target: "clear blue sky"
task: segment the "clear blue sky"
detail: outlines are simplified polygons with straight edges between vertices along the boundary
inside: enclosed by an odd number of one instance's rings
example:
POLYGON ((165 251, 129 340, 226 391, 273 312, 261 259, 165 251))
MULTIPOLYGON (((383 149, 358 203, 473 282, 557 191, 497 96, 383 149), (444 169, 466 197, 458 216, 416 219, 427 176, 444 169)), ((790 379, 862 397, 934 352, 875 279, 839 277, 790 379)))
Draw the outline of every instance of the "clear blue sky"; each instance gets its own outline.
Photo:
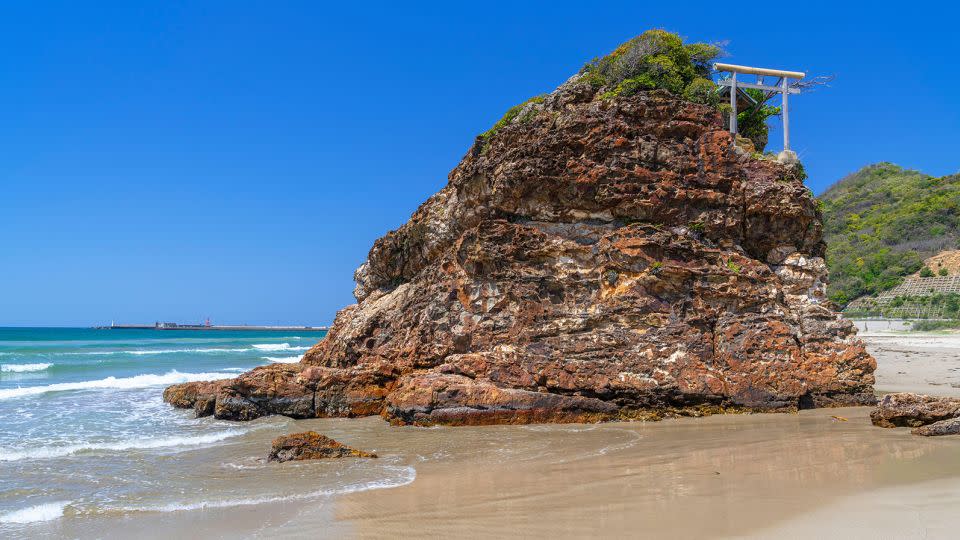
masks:
MULTIPOLYGON (((948 6, 794 2, 742 4, 732 19, 724 2, 523 3, 445 2, 436 5, 374 2, 155 2, 21 2, 0 8, 0 325, 87 325, 103 322, 193 321, 207 315, 222 323, 325 323, 352 298, 352 273, 376 238, 403 223, 422 200, 439 189, 472 141, 514 103, 554 88, 591 58, 652 26, 676 31, 692 40, 727 41, 731 62, 838 75, 833 87, 792 100, 793 143, 807 166, 815 192, 866 164, 883 160, 942 176, 960 170, 960 83, 955 40, 957 9, 948 6)), ((770 139, 778 150, 780 133, 770 139)))

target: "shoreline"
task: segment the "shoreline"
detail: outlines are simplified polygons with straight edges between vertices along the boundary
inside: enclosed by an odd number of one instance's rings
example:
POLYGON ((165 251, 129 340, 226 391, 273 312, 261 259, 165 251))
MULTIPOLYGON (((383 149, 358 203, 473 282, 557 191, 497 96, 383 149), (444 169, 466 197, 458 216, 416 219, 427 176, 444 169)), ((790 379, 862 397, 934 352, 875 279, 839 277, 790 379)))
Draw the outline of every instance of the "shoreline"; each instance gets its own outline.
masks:
MULTIPOLYGON (((72 501, 49 521, 26 524, 17 530, 50 537, 93 538, 125 534, 145 538, 188 536, 204 531, 218 538, 293 538, 313 534, 366 538, 465 536, 747 538, 822 536, 825 524, 850 539, 895 529, 900 537, 917 537, 950 522, 950 501, 960 498, 960 437, 926 438, 870 425, 868 407, 805 410, 794 413, 719 414, 700 418, 670 418, 656 422, 627 422, 439 427, 393 427, 379 417, 295 420, 274 416, 246 423, 250 432, 220 442, 157 456, 166 471, 187 476, 138 504, 95 508, 83 500, 72 501), (319 431, 349 445, 378 453, 382 459, 274 465, 262 462, 273 436, 307 430, 319 431), (920 512, 934 529, 910 517, 920 512)), ((863 338, 878 362, 876 392, 911 391, 960 396, 960 336, 864 334, 863 338)), ((25 503, 20 510, 38 510, 25 503)))
MULTIPOLYGON (((948 478, 960 487, 960 440, 918 438, 903 430, 885 430, 869 425, 869 407, 806 410, 795 414, 720 415, 706 418, 665 420, 657 423, 618 423, 572 426, 558 441, 558 451, 532 459, 504 460, 494 454, 485 456, 453 455, 449 463, 425 463, 418 468, 418 481, 395 489, 349 494, 335 499, 335 517, 365 538, 388 538, 396 531, 414 527, 418 536, 492 536, 725 538, 753 534, 873 490, 948 478), (605 437, 618 433, 624 438, 610 442, 605 437)), ((559 429, 551 427, 535 434, 553 439, 559 429)), ((515 443, 521 447, 529 443, 514 433, 515 443)))

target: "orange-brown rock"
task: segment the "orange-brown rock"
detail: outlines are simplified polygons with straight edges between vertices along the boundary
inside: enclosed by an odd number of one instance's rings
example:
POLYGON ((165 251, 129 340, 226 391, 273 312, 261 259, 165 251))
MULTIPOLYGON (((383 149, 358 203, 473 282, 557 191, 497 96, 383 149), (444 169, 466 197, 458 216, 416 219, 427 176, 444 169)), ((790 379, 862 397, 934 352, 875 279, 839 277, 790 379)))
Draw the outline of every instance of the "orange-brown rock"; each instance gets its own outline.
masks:
POLYGON ((267 460, 279 462, 349 457, 377 458, 377 454, 350 448, 330 438, 312 431, 308 431, 279 437, 273 440, 271 450, 267 460))
POLYGON ((919 428, 923 426, 932 426, 928 429, 922 429, 914 432, 921 435, 944 434, 939 432, 947 429, 953 424, 947 421, 960 417, 960 398, 928 396, 911 393, 896 393, 886 395, 878 402, 877 406, 871 413, 871 420, 874 425, 885 428, 904 427, 919 428))
MULTIPOLYGON (((297 364, 262 367, 214 388, 214 404, 196 410, 222 418, 247 419, 271 413, 299 417, 381 414, 394 423, 445 424, 597 420, 731 410, 792 410, 809 407, 874 403, 874 360, 824 295, 827 276, 819 210, 799 168, 753 157, 737 149, 716 110, 657 91, 608 100, 599 99, 591 86, 575 76, 539 103, 533 103, 489 140, 478 139, 439 192, 427 200, 402 227, 377 240, 355 276, 357 303, 340 311, 329 334, 297 364)), ((168 393, 174 406, 195 406, 190 397, 210 395, 188 386, 168 393)))

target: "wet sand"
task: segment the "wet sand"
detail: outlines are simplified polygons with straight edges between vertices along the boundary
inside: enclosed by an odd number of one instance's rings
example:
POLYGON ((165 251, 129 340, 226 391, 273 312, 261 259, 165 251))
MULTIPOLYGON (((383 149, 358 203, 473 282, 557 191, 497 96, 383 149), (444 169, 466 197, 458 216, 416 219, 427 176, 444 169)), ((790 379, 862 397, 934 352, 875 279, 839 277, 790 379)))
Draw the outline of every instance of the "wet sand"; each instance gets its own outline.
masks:
MULTIPOLYGON (((349 524, 356 535, 369 538, 418 537, 576 537, 719 538, 758 535, 801 514, 837 505, 862 493, 950 477, 960 479, 960 439, 920 439, 903 430, 884 430, 870 426, 867 408, 808 411, 793 415, 728 416, 647 423, 531 428, 479 428, 459 431, 448 440, 434 442, 445 447, 445 458, 419 465, 417 481, 405 487, 347 495, 335 501, 334 514, 337 520, 349 524)), ((959 480, 948 485, 956 491, 959 480)))

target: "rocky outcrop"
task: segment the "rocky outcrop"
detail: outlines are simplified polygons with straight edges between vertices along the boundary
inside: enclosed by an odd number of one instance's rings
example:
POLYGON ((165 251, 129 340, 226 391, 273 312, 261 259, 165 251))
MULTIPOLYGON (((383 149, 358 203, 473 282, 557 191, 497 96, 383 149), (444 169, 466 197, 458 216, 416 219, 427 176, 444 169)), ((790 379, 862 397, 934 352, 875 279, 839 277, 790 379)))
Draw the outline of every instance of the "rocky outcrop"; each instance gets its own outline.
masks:
POLYGON ((953 418, 940 421, 913 429, 911 433, 916 435, 929 436, 955 435, 960 434, 960 418, 953 418))
POLYGON ((396 424, 462 424, 589 421, 731 411, 772 410, 873 403, 873 362, 850 323, 840 318, 824 294, 827 276, 819 210, 799 168, 757 158, 738 150, 715 108, 689 103, 660 90, 606 100, 577 76, 543 99, 527 103, 511 123, 475 143, 441 190, 426 201, 403 226, 378 240, 355 275, 357 303, 340 311, 329 334, 298 363, 261 367, 228 382, 180 384, 165 393, 170 403, 222 418, 243 420, 269 414, 303 417, 382 415, 396 424))
POLYGON ((350 448, 330 438, 312 431, 308 431, 279 437, 273 440, 271 450, 267 461, 281 462, 305 460, 350 457, 377 458, 376 454, 350 448))
POLYGON ((918 435, 931 436, 953 434, 960 434, 960 398, 926 396, 910 393, 897 393, 886 395, 879 401, 875 410, 871 412, 871 420, 874 425, 885 428, 904 427, 916 428, 911 432, 918 435))

